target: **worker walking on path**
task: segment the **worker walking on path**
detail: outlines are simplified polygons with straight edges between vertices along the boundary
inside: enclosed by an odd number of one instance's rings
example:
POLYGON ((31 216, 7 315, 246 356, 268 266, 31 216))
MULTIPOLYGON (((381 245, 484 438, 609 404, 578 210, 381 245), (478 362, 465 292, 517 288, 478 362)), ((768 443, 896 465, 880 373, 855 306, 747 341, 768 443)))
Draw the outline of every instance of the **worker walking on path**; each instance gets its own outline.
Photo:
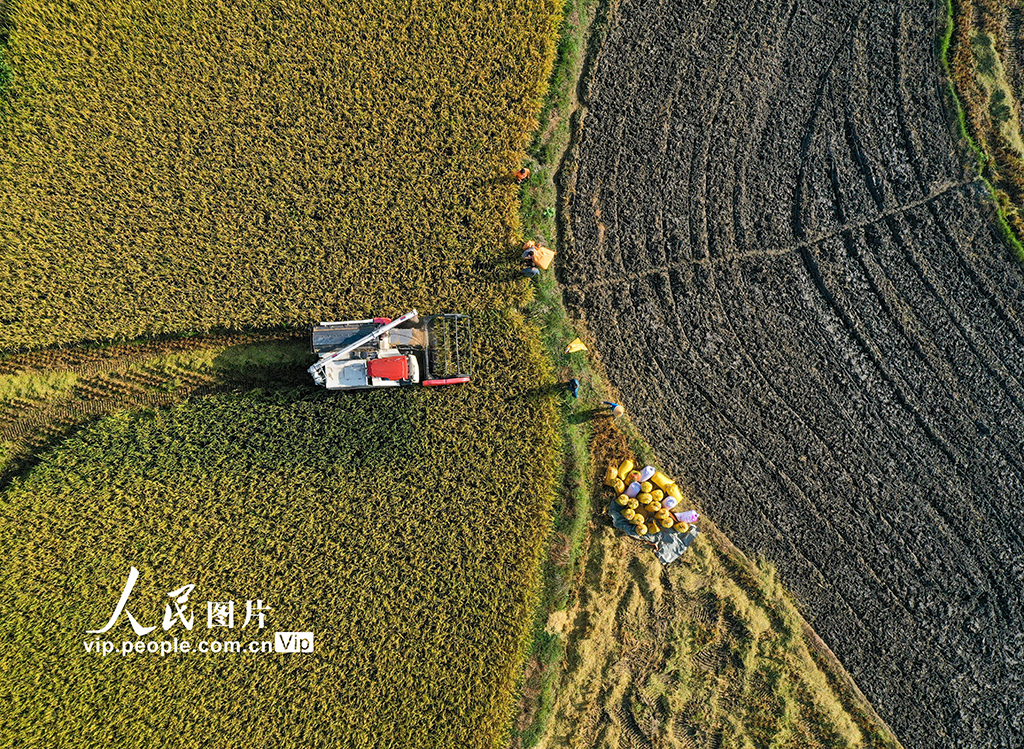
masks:
POLYGON ((514 176, 516 181, 518 185, 522 185, 528 178, 530 174, 530 170, 526 167, 522 167, 517 171, 516 171, 514 176))

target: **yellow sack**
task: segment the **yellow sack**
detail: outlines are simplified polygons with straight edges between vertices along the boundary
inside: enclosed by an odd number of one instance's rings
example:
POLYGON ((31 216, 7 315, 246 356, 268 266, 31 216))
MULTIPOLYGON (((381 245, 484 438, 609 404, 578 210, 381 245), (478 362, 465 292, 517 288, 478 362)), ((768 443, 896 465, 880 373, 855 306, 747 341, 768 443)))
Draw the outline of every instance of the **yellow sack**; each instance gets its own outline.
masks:
POLYGON ((610 487, 614 487, 614 482, 618 476, 617 471, 617 467, 613 466, 609 466, 606 471, 604 479, 604 485, 610 487))
POLYGON ((664 488, 665 492, 677 500, 677 502, 681 502, 683 498, 681 491, 674 482, 668 486, 664 488))
POLYGON ((618 469, 618 478, 624 481, 626 477, 633 468, 634 464, 632 460, 626 459, 620 465, 618 469))
POLYGON ((670 478, 660 471, 656 471, 651 477, 650 481, 655 485, 667 492, 667 485, 674 483, 670 478))

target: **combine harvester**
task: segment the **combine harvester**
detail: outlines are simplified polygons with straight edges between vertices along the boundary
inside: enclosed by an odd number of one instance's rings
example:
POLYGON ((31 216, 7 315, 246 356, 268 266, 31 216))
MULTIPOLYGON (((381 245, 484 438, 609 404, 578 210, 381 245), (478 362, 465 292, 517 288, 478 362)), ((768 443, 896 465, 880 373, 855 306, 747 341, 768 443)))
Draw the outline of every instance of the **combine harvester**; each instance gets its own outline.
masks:
POLYGON ((418 312, 414 309, 395 320, 385 318, 321 323, 312 327, 311 338, 312 351, 320 359, 308 369, 316 384, 333 390, 390 387, 418 384, 433 386, 467 383, 471 377, 471 331, 468 317, 456 314, 443 314, 424 317, 421 322, 418 312))

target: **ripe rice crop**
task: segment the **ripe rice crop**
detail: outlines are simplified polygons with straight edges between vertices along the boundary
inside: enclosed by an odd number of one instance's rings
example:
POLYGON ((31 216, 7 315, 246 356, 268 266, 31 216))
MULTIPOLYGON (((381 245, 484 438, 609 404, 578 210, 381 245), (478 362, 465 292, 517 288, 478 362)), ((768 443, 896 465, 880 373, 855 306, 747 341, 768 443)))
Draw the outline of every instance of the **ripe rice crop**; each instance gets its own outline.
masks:
MULTIPOLYGON (((494 747, 506 730, 534 603, 538 550, 548 528, 556 449, 542 357, 516 314, 491 312, 524 302, 528 286, 517 282, 518 196, 511 178, 536 115, 553 52, 558 3, 554 0, 500 0, 485 6, 424 2, 115 3, 93 0, 69 5, 26 0, 13 9, 4 61, 12 72, 0 102, 0 351, 193 330, 239 329, 421 310, 474 311, 474 383, 456 388, 347 394, 276 388, 198 397, 189 403, 103 417, 52 448, 0 493, 0 577, 13 615, 2 617, 5 716, 0 717, 0 738, 44 746, 240 746, 258 736, 267 746, 414 747, 494 747), (266 599, 274 631, 314 631, 314 654, 133 658, 86 653, 83 644, 110 614, 132 564, 142 572, 128 609, 152 626, 172 589, 193 582, 197 629, 207 600, 266 599)), ((123 618, 112 639, 135 639, 123 618)))
MULTIPOLYGON (((245 746, 256 736, 268 747, 494 747, 501 739, 513 707, 515 682, 534 604, 537 556, 547 529, 555 460, 552 406, 537 394, 538 352, 515 315, 493 314, 477 318, 476 355, 480 365, 473 384, 458 388, 415 389, 342 395, 307 388, 208 396, 164 409, 109 415, 40 457, 39 463, 0 493, 0 579, 6 614, 0 620, 3 715, 0 736, 38 746, 245 746), (313 654, 95 655, 83 647, 109 618, 133 564, 141 573, 126 608, 145 626, 158 626, 145 640, 252 639, 239 620, 235 629, 207 629, 206 601, 263 600, 270 608, 264 640, 275 631, 313 631, 313 654), (167 592, 195 583, 191 603, 196 628, 158 628, 167 592)), ((124 617, 103 637, 117 642, 136 639, 124 617)))
POLYGON ((518 192, 511 178, 535 119, 554 50, 558 0, 499 0, 485 4, 411 0, 324 0, 220 3, 23 0, 13 9, 5 58, 13 77, 0 93, 0 343, 0 350, 190 330, 231 329, 403 312, 414 305, 425 311, 481 309, 521 301, 525 286, 506 282, 515 276, 518 192))

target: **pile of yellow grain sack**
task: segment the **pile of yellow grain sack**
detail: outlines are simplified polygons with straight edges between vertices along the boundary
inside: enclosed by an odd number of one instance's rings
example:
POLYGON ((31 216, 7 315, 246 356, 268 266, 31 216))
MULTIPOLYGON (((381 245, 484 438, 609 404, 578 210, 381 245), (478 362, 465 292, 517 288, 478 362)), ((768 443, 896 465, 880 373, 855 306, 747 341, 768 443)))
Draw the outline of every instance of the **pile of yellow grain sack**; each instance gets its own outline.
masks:
POLYGON ((690 525, 700 516, 695 510, 675 511, 684 498, 676 483, 663 473, 652 466, 647 466, 637 471, 632 460, 625 459, 618 466, 610 465, 605 474, 604 485, 614 491, 617 496, 614 501, 620 506, 623 518, 634 526, 636 533, 640 536, 651 536, 666 531, 684 534, 690 530, 690 525))

